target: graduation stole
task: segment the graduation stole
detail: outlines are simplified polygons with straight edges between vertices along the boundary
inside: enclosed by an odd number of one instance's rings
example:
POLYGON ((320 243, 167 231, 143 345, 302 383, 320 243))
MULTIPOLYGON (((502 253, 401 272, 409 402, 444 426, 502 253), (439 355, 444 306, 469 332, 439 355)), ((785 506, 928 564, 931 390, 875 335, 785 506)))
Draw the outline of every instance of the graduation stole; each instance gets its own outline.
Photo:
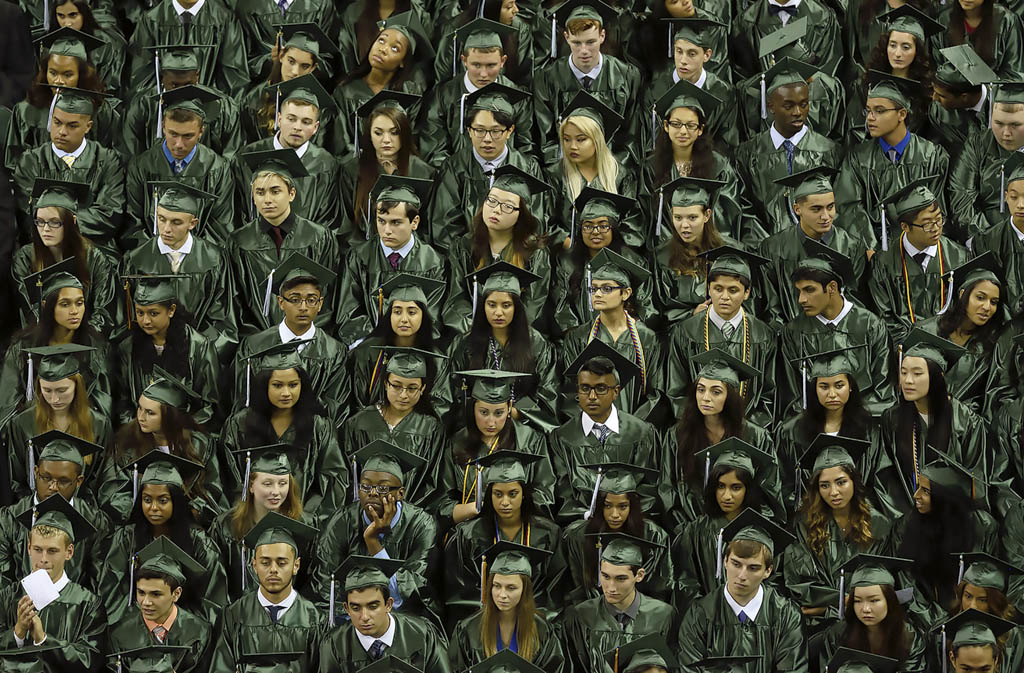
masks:
MULTIPOLYGON (((749 321, 745 311, 741 306, 743 331, 743 350, 741 359, 745 364, 752 365, 750 358, 750 344, 749 321)), ((703 332, 704 350, 707 351, 711 350, 709 337, 710 329, 710 307, 704 311, 703 332)), ((741 397, 746 397, 747 389, 747 381, 741 381, 739 390, 741 397)))
MULTIPOLYGON (((468 478, 472 464, 467 463, 464 469, 464 476, 462 490, 462 500, 460 504, 467 504, 474 499, 477 487, 477 479, 473 479, 471 483, 468 478), (469 488, 467 492, 467 485, 469 488)), ((492 442, 488 451, 488 456, 496 450, 500 436, 496 436, 492 442)))
MULTIPOLYGON (((639 393, 642 395, 646 389, 646 364, 644 351, 641 343, 636 325, 636 320, 631 317, 628 312, 624 312, 626 317, 627 327, 633 347, 635 358, 635 362, 640 366, 640 373, 641 385, 639 393)), ((588 346, 597 336, 601 325, 600 316, 594 322, 587 341, 588 346)))
MULTIPOLYGON (((916 317, 912 306, 908 270, 906 259, 906 251, 903 244, 906 236, 906 232, 902 232, 899 241, 901 256, 902 270, 902 274, 904 285, 905 297, 910 318, 911 324, 916 324, 916 317)), ((943 280, 945 273, 945 265, 942 254, 941 238, 937 244, 937 257, 939 265, 939 273, 940 305, 945 307, 946 301, 946 286, 943 280)))
POLYGON ((381 350, 379 353, 375 363, 368 389, 368 396, 372 396, 374 390, 378 380, 378 375, 382 369, 382 365, 386 365, 384 358, 385 351, 381 350))
MULTIPOLYGON (((522 528, 520 530, 522 534, 522 540, 521 545, 528 547, 530 546, 530 525, 528 522, 523 524, 522 528)), ((500 531, 496 522, 495 525, 495 532, 493 544, 497 544, 500 540, 500 531)), ((508 541, 514 543, 514 539, 508 541)))

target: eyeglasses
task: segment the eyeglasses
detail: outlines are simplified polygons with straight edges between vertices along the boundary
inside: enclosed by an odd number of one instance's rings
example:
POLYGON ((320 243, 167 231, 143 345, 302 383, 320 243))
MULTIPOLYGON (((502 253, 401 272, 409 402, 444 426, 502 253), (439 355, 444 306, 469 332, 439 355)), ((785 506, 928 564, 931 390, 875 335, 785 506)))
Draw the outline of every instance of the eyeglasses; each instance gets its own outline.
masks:
POLYGON ((579 393, 585 396, 589 396, 592 392, 597 394, 599 396, 603 396, 612 390, 616 386, 611 386, 604 384, 600 384, 593 386, 586 384, 580 384, 576 387, 579 393))
POLYGON ((37 478, 38 480, 47 484, 51 487, 55 485, 60 490, 68 489, 74 485, 74 481, 66 478, 55 478, 45 473, 39 472, 37 478))
POLYGON ((920 224, 910 223, 910 227, 918 227, 925 231, 935 231, 941 229, 944 223, 944 219, 940 216, 939 218, 921 223, 920 224))
POLYGON ((397 490, 402 487, 394 487, 387 485, 376 485, 378 486, 360 483, 358 486, 360 492, 367 494, 375 494, 385 496, 389 494, 393 490, 397 490))
POLYGON ((864 108, 863 112, 866 118, 878 117, 888 112, 894 111, 900 108, 892 108, 864 108))
POLYGON ((612 293, 613 291, 626 289, 625 286, 611 285, 606 286, 593 286, 589 288, 590 294, 597 294, 608 295, 612 293))
POLYGON ((481 139, 488 137, 492 139, 497 139, 509 129, 506 126, 498 129, 486 129, 472 126, 468 128, 470 132, 474 137, 481 139))
POLYGON ((607 223, 602 224, 583 224, 581 228, 583 232, 588 233, 594 232, 599 233, 606 233, 612 229, 612 225, 607 223))
POLYGON ((695 122, 686 122, 686 123, 675 120, 667 122, 670 127, 675 130, 680 130, 684 128, 690 132, 694 132, 700 128, 700 124, 695 122))
POLYGON ((323 301, 323 297, 319 296, 296 297, 281 297, 284 301, 295 306, 302 306, 315 307, 323 301))
POLYGON ((35 226, 39 229, 49 228, 54 230, 61 229, 63 225, 62 221, 58 220, 49 220, 35 219, 35 226))
POLYGON ((400 395, 404 393, 410 396, 414 396, 422 391, 422 386, 416 385, 405 386, 387 381, 385 384, 398 394, 400 395))
POLYGON ((492 196, 486 196, 484 203, 491 208, 498 208, 503 214, 511 214, 521 209, 509 203, 500 201, 492 196))

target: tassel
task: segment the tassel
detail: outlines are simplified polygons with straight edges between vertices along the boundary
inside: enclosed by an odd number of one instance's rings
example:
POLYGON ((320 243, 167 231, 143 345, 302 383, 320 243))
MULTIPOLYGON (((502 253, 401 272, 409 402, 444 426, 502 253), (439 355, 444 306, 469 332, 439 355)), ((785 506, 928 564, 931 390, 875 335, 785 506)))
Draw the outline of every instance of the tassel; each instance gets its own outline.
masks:
POLYGON ((941 657, 943 662, 942 673, 948 673, 948 657, 947 642, 946 627, 944 624, 941 629, 942 656, 941 657))
POLYGON ((481 592, 480 596, 481 604, 486 604, 486 593, 487 561, 485 555, 481 560, 480 575, 481 573, 480 588, 481 592))
POLYGON ((158 110, 156 130, 156 139, 159 140, 163 137, 162 128, 162 124, 163 96, 161 93, 158 97, 158 110))
POLYGON ((353 502, 358 501, 359 481, 359 475, 357 461, 353 456, 352 463, 353 487, 353 502))
POLYGON ((552 15, 551 26, 551 45, 550 58, 553 60, 557 58, 557 49, 556 44, 557 28, 556 17, 552 15))
POLYGON ((574 205, 571 211, 570 220, 570 233, 569 231, 570 249, 574 241, 576 209, 574 205))
POLYGON ((246 501, 249 488, 250 473, 251 467, 251 450, 247 450, 246 455, 246 462, 243 481, 242 483, 243 489, 241 498, 242 502, 246 501))
POLYGON ((44 33, 50 32, 51 26, 50 8, 50 4, 49 0, 44 0, 44 19, 43 23, 44 33))
POLYGON ((589 507, 584 517, 585 520, 589 521, 594 515, 599 492, 599 488, 603 478, 603 468, 599 467, 589 507))
POLYGON ((1005 202, 1005 191, 1006 187, 1005 182, 1005 163, 1000 168, 1000 186, 999 207, 999 211, 1001 214, 1004 212, 1005 202))
POLYGON ((481 511, 483 502, 483 470, 478 463, 475 470, 477 471, 476 478, 477 483, 476 486, 476 508, 479 513, 481 511))
POLYGON ((467 93, 463 93, 460 98, 459 109, 460 113, 459 120, 459 127, 461 131, 465 129, 464 117, 465 109, 465 100, 468 95, 467 93))
POLYGON ((949 273, 948 291, 946 293, 946 299, 945 303, 941 309, 940 308, 939 314, 944 314, 948 310, 951 305, 953 297, 953 283, 954 273, 952 269, 949 273))
POLYGON ((122 659, 121 655, 118 655, 116 661, 116 667, 115 669, 116 673, 121 673, 123 672, 122 663, 122 659))
POLYGON ((241 557, 240 563, 241 579, 241 586, 243 593, 246 589, 247 581, 246 562, 247 552, 245 543, 243 541, 240 545, 241 557))
POLYGON ((795 503, 798 505, 800 501, 801 490, 802 484, 802 476, 800 468, 798 464, 795 470, 795 477, 794 481, 795 487, 795 503))
POLYGON ((335 625, 335 593, 336 581, 332 574, 329 593, 329 626, 333 628, 335 625))
POLYGON ((493 186, 495 178, 494 172, 492 171, 489 176, 489 182, 488 189, 493 188, 493 186))
POLYGON ((716 564, 715 579, 721 579, 722 573, 723 540, 724 527, 718 532, 716 547, 716 564))
POLYGON ((27 444, 28 464, 28 478, 30 490, 35 492, 36 481, 35 478, 35 460, 32 439, 29 439, 27 444))
POLYGON ((959 556, 958 573, 958 577, 957 584, 963 581, 963 579, 965 572, 965 565, 964 556, 962 552, 959 556))
POLYGON ((596 570, 597 580, 597 585, 600 589, 600 574, 602 558, 602 545, 601 538, 599 537, 596 544, 597 554, 596 570))
POLYGON ((60 89, 58 86, 53 95, 49 109, 48 113, 47 128, 47 132, 50 132, 52 124, 52 118, 57 100, 57 99, 60 94, 60 89))
POLYGON ((673 41, 672 26, 673 25, 669 24, 667 32, 667 58, 673 59, 673 41))
POLYGON ((886 209, 884 205, 880 205, 881 217, 881 233, 882 239, 881 243, 883 252, 888 250, 888 235, 887 224, 886 209))
POLYGON ((129 581, 128 604, 129 609, 131 608, 133 599, 135 594, 134 575, 135 564, 137 559, 137 554, 134 554, 129 561, 129 581))
POLYGON ((589 307, 592 314, 594 310, 593 299, 593 294, 591 293, 592 273, 590 262, 588 262, 586 266, 586 283, 585 292, 587 296, 589 307))
POLYGON ((459 60, 458 55, 457 36, 453 36, 453 50, 452 73, 453 79, 457 74, 456 68, 459 60))
POLYGON ((250 394, 251 390, 250 388, 251 380, 250 382, 251 374, 251 358, 246 359, 246 373, 245 396, 245 406, 247 409, 250 405, 251 398, 250 394))
POLYGON ((902 344, 897 346, 898 362, 898 368, 899 370, 902 366, 903 352, 903 348, 902 344))
MULTIPOLYGON (((275 99, 275 110, 274 131, 276 135, 279 129, 280 99, 281 97, 280 90, 279 86, 276 90, 275 99)), ((354 138, 356 137, 354 134, 354 138)))
POLYGON ((844 610, 843 610, 845 586, 845 570, 840 568, 839 594, 838 603, 839 619, 844 621, 844 610))
POLYGON ((263 305, 263 313, 264 317, 268 317, 270 308, 270 301, 272 290, 274 271, 271 271, 270 275, 268 276, 263 305))
POLYGON ((478 288, 479 284, 476 274, 473 278, 472 297, 472 316, 474 319, 477 310, 478 302, 478 288))
POLYGON ((708 485, 711 462, 710 454, 707 454, 705 458, 704 478, 703 482, 705 489, 708 485))
POLYGON ((651 151, 654 151, 656 149, 657 127, 657 116, 656 107, 652 105, 652 110, 651 143, 651 151))
POLYGON ((133 506, 137 502, 138 496, 138 483, 139 477, 138 466, 136 462, 133 466, 133 474, 132 478, 133 488, 133 506))
POLYGON ((760 110, 762 119, 767 120, 766 93, 765 73, 762 73, 760 79, 760 101, 761 105, 760 110))
POLYGON ((664 190, 663 187, 659 189, 659 198, 658 203, 655 234, 656 234, 655 240, 656 242, 660 239, 661 233, 663 215, 664 195, 664 190))
POLYGON ((28 370, 26 386, 26 402, 32 402, 34 398, 34 360, 32 355, 29 355, 28 360, 28 370))
POLYGON ((159 51, 154 51, 154 66, 156 85, 158 95, 163 93, 160 73, 159 56, 159 51))
POLYGON ((368 195, 367 198, 366 221, 365 235, 365 239, 369 241, 370 235, 370 228, 373 226, 371 217, 372 199, 371 195, 368 195))
POLYGON ((807 365, 805 359, 801 364, 802 390, 802 408, 806 411, 808 405, 807 398, 807 365))
POLYGON ((153 202, 154 206, 153 219, 153 231, 154 237, 158 236, 158 216, 157 211, 159 198, 158 191, 157 187, 154 186, 153 191, 153 202))
POLYGON ((352 137, 354 146, 359 146, 358 137, 359 137, 358 130, 358 114, 354 112, 353 117, 353 133, 352 137))

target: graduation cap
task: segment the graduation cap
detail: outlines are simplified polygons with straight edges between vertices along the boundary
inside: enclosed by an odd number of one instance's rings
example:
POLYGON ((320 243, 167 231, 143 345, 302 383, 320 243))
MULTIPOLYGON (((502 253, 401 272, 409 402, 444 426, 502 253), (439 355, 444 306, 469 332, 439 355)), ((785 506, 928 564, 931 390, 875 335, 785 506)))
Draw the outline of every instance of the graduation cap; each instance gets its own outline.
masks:
POLYGON ((713 196, 717 190, 726 185, 725 181, 685 176, 681 176, 662 186, 659 191, 663 191, 669 194, 669 205, 673 208, 678 207, 701 206, 706 209, 711 206, 713 196))
POLYGON ((326 111, 337 110, 337 105, 332 96, 327 92, 319 81, 313 74, 309 73, 280 83, 269 87, 273 92, 275 99, 275 111, 280 112, 280 105, 288 101, 300 101, 317 107, 321 115, 326 111))
POLYGON ((49 207, 63 208, 74 213, 88 205, 91 201, 91 189, 89 185, 82 183, 54 180, 43 178, 36 178, 33 182, 30 204, 33 210, 49 207))
POLYGON ((617 495, 623 495, 636 492, 641 482, 647 479, 651 483, 656 482, 659 475, 656 470, 621 462, 588 463, 582 467, 594 471, 596 476, 589 507, 584 516, 584 520, 589 520, 595 515, 598 496, 601 491, 617 495))
POLYGON ((1003 560, 984 552, 974 551, 952 554, 959 562, 958 583, 963 581, 973 585, 987 589, 993 589, 1002 593, 1007 594, 1010 577, 1024 575, 1024 570, 1003 560))
POLYGON ((186 482, 191 484, 203 469, 203 465, 180 456, 164 452, 157 449, 152 449, 144 455, 134 460, 128 465, 124 467, 124 471, 132 475, 133 495, 133 501, 137 500, 138 493, 142 484, 173 486, 184 491, 186 482))
POLYGON ((217 45, 185 44, 165 44, 145 47, 147 51, 152 52, 154 56, 154 65, 156 72, 156 81, 160 83, 160 72, 169 71, 183 72, 200 70, 201 66, 199 52, 203 50, 214 50, 217 45))
POLYGON ((704 486, 708 483, 711 467, 727 466, 736 469, 744 470, 748 475, 755 478, 775 462, 774 457, 735 436, 719 442, 695 454, 695 458, 703 460, 705 465, 704 486))
POLYGON ((513 383, 515 379, 528 378, 533 375, 529 373, 512 372, 493 369, 458 370, 456 374, 471 382, 470 391, 472 399, 490 404, 500 404, 508 402, 513 399, 513 383))
POLYGON ((37 311, 41 313, 43 299, 64 288, 73 288, 85 291, 82 284, 75 274, 75 257, 68 257, 39 271, 28 275, 22 279, 22 283, 31 304, 37 306, 37 311))
POLYGON ((59 462, 71 462, 75 464, 82 470, 85 466, 85 457, 103 452, 103 447, 87 440, 54 429, 32 437, 29 443, 31 449, 36 452, 35 460, 36 464, 48 461, 59 462))
POLYGON ((173 89, 164 91, 154 95, 162 109, 159 115, 162 119, 163 112, 178 109, 186 110, 195 113, 205 122, 211 111, 210 105, 214 102, 220 100, 223 96, 213 89, 197 84, 189 84, 173 89))
POLYGON ((805 257, 799 260, 796 265, 796 270, 811 269, 824 272, 834 277, 843 288, 856 285, 856 274, 851 260, 847 255, 816 240, 805 236, 802 241, 805 257))
MULTIPOLYGON (((761 119, 767 119, 767 97, 780 87, 798 85, 809 85, 810 80, 818 73, 818 69, 812 65, 788 56, 778 60, 768 71, 761 73, 760 86, 761 119)), ((806 32, 806 16, 796 21, 761 40, 761 53, 766 54, 765 50, 773 45, 779 48, 790 42, 801 39, 806 32)))
POLYGON ((956 614, 932 630, 939 630, 942 644, 942 656, 946 658, 949 648, 955 649, 966 646, 982 646, 991 645, 999 652, 999 639, 1013 629, 1019 627, 1016 623, 1001 618, 995 615, 972 608, 956 614))
POLYGON ((886 22, 888 31, 896 31, 910 34, 917 38, 920 45, 926 45, 930 37, 946 30, 946 26, 933 19, 913 6, 906 5, 890 9, 877 17, 878 21, 886 22))
MULTIPOLYGON (((55 346, 42 346, 23 349, 28 354, 39 357, 38 370, 36 374, 40 379, 51 383, 71 377, 81 371, 81 361, 78 355, 95 351, 95 347, 85 346, 72 343, 55 346)), ((33 382, 31 371, 33 367, 30 360, 28 386, 31 387, 33 382)))
POLYGON ((930 186, 935 183, 939 176, 934 175, 917 179, 896 189, 882 200, 882 235, 883 245, 887 245, 886 224, 887 208, 891 208, 890 216, 895 220, 910 212, 917 212, 939 201, 930 186))
POLYGON ((312 541, 318 531, 316 528, 304 524, 299 521, 272 511, 266 514, 243 538, 246 547, 253 550, 262 545, 282 543, 287 544, 293 548, 298 556, 302 548, 312 541))
POLYGON ((939 313, 944 313, 952 303, 953 297, 959 296, 963 289, 970 285, 979 281, 988 281, 1000 288, 1005 287, 1000 278, 1001 270, 997 259, 990 250, 983 253, 947 273, 947 281, 951 287, 948 293, 947 306, 939 313))
POLYGON ((599 280, 616 282, 624 287, 637 288, 648 280, 651 274, 648 270, 606 247, 601 249, 588 264, 588 275, 591 280, 599 280))
POLYGON ((913 328, 902 343, 902 358, 915 357, 920 357, 938 366, 943 373, 947 372, 967 351, 962 347, 948 340, 919 328, 913 328))
POLYGON ((54 494, 18 515, 17 519, 26 529, 31 530, 38 526, 48 526, 63 531, 68 537, 69 541, 73 543, 87 539, 96 532, 96 528, 76 510, 71 505, 59 492, 54 494))
POLYGON ((445 286, 445 282, 405 272, 391 274, 379 289, 382 297, 387 296, 388 302, 401 301, 414 301, 426 306, 428 302, 427 297, 440 290, 445 286))
POLYGON ((428 373, 427 362, 429 358, 436 358, 447 359, 447 356, 431 351, 409 347, 387 346, 374 346, 375 349, 385 352, 389 358, 385 369, 387 373, 406 378, 418 378, 425 379, 428 373))
POLYGON ((466 128, 466 108, 471 111, 484 110, 503 114, 511 118, 515 115, 514 105, 529 98, 529 94, 520 89, 502 84, 498 82, 492 82, 471 93, 464 94, 460 97, 459 106, 459 128, 466 128))
POLYGON ((434 53, 429 41, 428 34, 413 11, 405 11, 391 16, 386 19, 377 22, 378 29, 382 32, 388 29, 393 29, 403 34, 408 41, 409 45, 408 51, 410 55, 415 55, 424 61, 431 59, 434 53))
POLYGON ((262 652, 242 653, 239 657, 240 669, 241 673, 302 673, 301 661, 307 654, 302 651, 287 651, 283 652, 262 652))
POLYGON ((384 440, 375 440, 361 448, 352 455, 353 475, 358 490, 358 482, 362 473, 370 471, 387 473, 396 477, 400 483, 405 484, 405 472, 416 470, 427 463, 424 459, 391 443, 384 440))
POLYGON ((573 203, 573 210, 580 222, 591 221, 602 217, 607 218, 616 223, 622 220, 637 204, 636 199, 587 186, 583 188, 573 203))
POLYGON ((247 359, 247 369, 260 373, 268 371, 298 369, 304 367, 298 348, 301 342, 293 342, 279 343, 252 354, 247 359))
POLYGON ((551 190, 552 186, 508 162, 494 171, 491 187, 515 194, 528 201, 533 197, 551 190))
POLYGON ((1024 104, 1024 81, 1002 81, 995 83, 993 95, 993 103, 1019 104, 1024 104))
POLYGON ((946 453, 932 446, 927 446, 929 453, 937 456, 934 460, 921 469, 921 475, 927 478, 932 482, 948 489, 954 490, 971 499, 975 497, 977 490, 977 486, 985 486, 987 482, 982 474, 963 465, 946 453))
POLYGON ((333 627, 335 623, 336 584, 338 579, 342 579, 342 590, 346 597, 349 592, 375 587, 387 587, 391 577, 401 569, 405 561, 400 559, 384 558, 360 555, 349 555, 331 575, 329 594, 329 626, 333 627))
POLYGON ((456 76, 460 42, 462 46, 461 53, 468 54, 468 49, 486 49, 499 48, 505 51, 504 41, 516 33, 515 29, 499 22, 480 17, 470 21, 452 33, 452 76, 456 76))
POLYGON ((357 108, 356 113, 357 117, 369 118, 373 111, 383 107, 388 107, 397 109, 407 114, 407 111, 421 100, 422 96, 416 94, 383 89, 357 108))
POLYGON ((231 452, 239 463, 244 464, 243 472, 242 493, 241 498, 243 502, 247 500, 250 475, 254 472, 277 475, 291 475, 293 469, 289 459, 289 453, 295 449, 290 444, 279 443, 277 444, 235 449, 231 452))
POLYGON ((171 577, 179 584, 185 584, 187 576, 198 576, 205 572, 205 568, 195 559, 179 547, 167 536, 159 536, 137 553, 137 561, 141 570, 151 570, 171 577))
POLYGON ((623 124, 624 118, 617 112, 585 90, 579 89, 563 110, 559 122, 555 125, 556 131, 572 116, 583 116, 596 122, 601 129, 606 139, 611 138, 619 127, 623 124))
POLYGON ((113 97, 110 94, 68 86, 56 86, 56 91, 51 102, 50 112, 48 116, 47 128, 49 130, 54 108, 73 114, 79 114, 93 116, 101 101, 105 98, 113 97))
POLYGON ((34 42, 47 50, 48 54, 58 54, 77 58, 83 61, 89 62, 88 53, 97 50, 105 45, 106 41, 90 34, 68 27, 61 27, 35 39, 34 42))
MULTIPOLYGON (((1005 186, 1008 190, 1010 184, 1018 180, 1024 179, 1024 152, 1011 152, 1009 157, 1002 163, 1001 172, 1004 177, 1005 182, 1005 186)), ((1005 203, 1005 188, 1001 192, 1001 203, 1005 203)))
POLYGON ((671 58, 674 44, 677 41, 683 40, 705 50, 713 48, 715 38, 714 29, 727 27, 724 23, 709 15, 699 16, 689 17, 668 17, 660 19, 668 26, 668 57, 671 58))
POLYGON ((825 673, 896 673, 900 664, 899 660, 878 655, 868 652, 844 647, 840 647, 826 664, 825 673))
POLYGON ((478 484, 483 488, 477 489, 481 496, 484 489, 491 484, 500 483, 519 482, 525 484, 529 483, 527 468, 542 459, 542 455, 510 450, 499 450, 471 461, 482 471, 482 481, 478 484))
POLYGON ((287 183, 293 183, 297 179, 307 177, 309 174, 294 149, 282 149, 280 150, 267 150, 242 153, 241 157, 252 172, 250 183, 254 182, 258 173, 266 171, 285 178, 287 183))
POLYGON ((651 633, 642 637, 630 641, 604 654, 604 658, 612 668, 613 673, 643 673, 652 668, 663 668, 667 670, 672 670, 678 668, 678 663, 673 653, 660 633, 651 633))
POLYGON ((153 377, 150 383, 142 390, 142 395, 150 399, 188 413, 193 406, 200 402, 207 401, 202 395, 192 389, 187 383, 158 366, 154 364, 153 371, 153 377))
POLYGON ((565 377, 576 379, 581 369, 592 359, 601 357, 610 360, 614 368, 614 372, 617 383, 620 387, 626 387, 633 379, 642 376, 641 368, 635 361, 625 357, 611 346, 599 339, 593 339, 587 345, 565 369, 565 377))
POLYGON ((387 655, 365 667, 358 670, 357 673, 424 673, 423 671, 404 660, 392 655, 387 655))
POLYGON ((837 175, 838 171, 832 167, 823 165, 815 167, 776 179, 775 184, 788 188, 791 200, 796 201, 810 196, 826 194, 835 192, 831 179, 837 175))
POLYGON ((325 287, 334 280, 336 276, 334 272, 312 260, 301 253, 294 252, 270 274, 273 279, 271 289, 273 294, 280 295, 282 286, 286 283, 300 279, 312 281, 321 288, 325 287))
POLYGON ((175 283, 179 277, 173 274, 157 274, 153 275, 128 275, 120 277, 125 282, 126 291, 130 291, 134 282, 134 292, 130 292, 131 303, 140 306, 150 306, 156 304, 164 304, 174 301, 178 295, 175 283))
POLYGON ((114 660, 117 671, 123 670, 127 673, 173 673, 182 661, 191 648, 185 645, 163 645, 154 644, 143 647, 130 649, 108 654, 107 657, 114 660))
POLYGON ((272 25, 277 30, 281 45, 281 52, 289 48, 294 48, 312 54, 318 61, 322 61, 326 54, 341 55, 334 41, 315 23, 282 23, 272 25))
MULTIPOLYGON (((568 0, 551 11, 552 24, 564 27, 571 21, 579 19, 589 19, 597 22, 604 28, 615 25, 619 15, 617 10, 600 0, 568 0)), ((552 32, 557 34, 557 28, 552 32)), ((553 41, 552 47, 553 51, 555 46, 553 41)))
MULTIPOLYGON (((845 614, 842 608, 847 586, 851 590, 858 588, 880 585, 896 588, 896 575, 902 571, 909 571, 913 566, 914 562, 909 559, 861 553, 839 566, 839 589, 838 594, 840 615, 845 614)), ((903 590, 896 590, 897 595, 901 603, 907 602, 912 595, 913 588, 903 590)))
POLYGON ((510 649, 506 648, 489 657, 468 669, 468 673, 544 673, 542 669, 517 654, 510 649))
POLYGON ((614 532, 585 533, 585 537, 594 543, 598 550, 599 568, 601 560, 617 566, 643 566, 645 558, 649 558, 656 550, 665 548, 661 544, 624 533, 614 532))
MULTIPOLYGON (((741 540, 760 543, 765 547, 770 555, 774 557, 779 554, 790 544, 796 541, 795 536, 762 515, 752 508, 746 508, 721 531, 721 540, 725 543, 741 540)), ((723 554, 719 552, 718 559, 722 558, 723 554)))
POLYGON ((844 374, 856 381, 860 389, 866 389, 868 384, 866 369, 855 359, 853 351, 866 347, 865 343, 802 356, 791 359, 790 363, 800 368, 802 380, 802 408, 807 409, 807 380, 836 376, 844 374))
POLYGON ((998 77, 968 43, 940 49, 940 53, 946 58, 946 62, 939 66, 933 75, 933 79, 941 84, 955 88, 976 87, 996 81, 998 77))
POLYGON ((862 457, 870 447, 871 443, 867 441, 842 436, 819 433, 802 455, 799 460, 801 466, 810 471, 812 475, 818 474, 826 469, 838 467, 849 469, 856 469, 862 457))
POLYGON ((473 271, 466 275, 464 280, 472 286, 472 311, 471 315, 475 317, 479 298, 484 297, 493 292, 506 292, 519 298, 525 289, 541 277, 528 270, 510 263, 503 260, 499 260, 483 268, 473 271))
POLYGON ((706 258, 709 265, 708 277, 717 274, 725 274, 735 276, 746 281, 748 287, 752 287, 756 278, 754 272, 759 270, 760 265, 769 263, 769 260, 759 255, 728 245, 724 245, 700 254, 706 258))
POLYGON ((173 212, 181 212, 198 217, 204 204, 216 200, 218 196, 179 181, 151 181, 146 184, 158 192, 157 207, 173 212))
POLYGON ((488 574, 513 575, 521 575, 534 578, 534 568, 540 566, 553 556, 553 552, 535 547, 526 546, 503 540, 497 542, 479 555, 477 559, 480 564, 481 592, 481 603, 486 603, 487 581, 488 574))
POLYGON ((738 390, 744 381, 760 376, 761 372, 725 351, 717 348, 713 348, 702 352, 690 358, 691 363, 700 367, 696 378, 723 382, 738 390))
POLYGON ((920 81, 903 78, 879 70, 868 70, 867 77, 869 86, 866 98, 882 98, 890 101, 900 108, 909 110, 910 104, 911 91, 920 86, 920 81))
POLYGON ((746 673, 749 669, 749 665, 760 661, 762 657, 759 655, 734 655, 714 656, 709 656, 693 664, 695 668, 703 673, 746 673))
MULTIPOLYGON (((807 32, 807 17, 802 17, 790 21, 783 27, 761 38, 759 45, 758 59, 764 59, 769 58, 776 52, 804 38, 807 32)), ((764 80, 771 81, 771 77, 766 76, 764 80)), ((799 83, 798 80, 791 83, 799 83)), ((789 57, 784 57, 781 61, 789 57)))
POLYGON ((684 79, 680 79, 660 97, 656 100, 654 110, 657 118, 667 120, 673 110, 683 107, 699 110, 706 118, 723 102, 718 97, 684 79))
POLYGON ((426 202, 433 184, 433 180, 385 174, 380 174, 371 191, 371 195, 374 202, 398 202, 410 204, 418 209, 426 202))

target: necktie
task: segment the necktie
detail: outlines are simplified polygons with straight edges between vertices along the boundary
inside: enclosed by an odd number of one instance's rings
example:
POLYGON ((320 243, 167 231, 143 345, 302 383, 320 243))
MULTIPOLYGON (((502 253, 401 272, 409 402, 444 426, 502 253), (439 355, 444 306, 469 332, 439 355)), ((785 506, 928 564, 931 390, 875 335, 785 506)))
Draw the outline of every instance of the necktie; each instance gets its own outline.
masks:
POLYGON ((726 341, 730 341, 732 336, 735 331, 735 326, 731 322, 727 322, 722 325, 721 330, 724 337, 726 341))
POLYGON ((603 445, 608 437, 613 432, 606 425, 599 423, 595 423, 593 428, 593 432, 601 443, 603 445))
POLYGON ((171 269, 173 273, 177 273, 180 267, 184 255, 185 254, 179 251, 172 250, 169 253, 171 269))
POLYGON ((167 629, 161 625, 157 625, 152 629, 152 633, 158 644, 164 644, 166 639, 167 629))
POLYGON ((172 171, 175 176, 182 172, 185 168, 185 164, 184 160, 175 159, 173 164, 172 171))
POLYGON ((797 6, 786 6, 769 3, 768 8, 771 15, 778 17, 784 23, 795 14, 798 10, 797 6))
POLYGON ((745 624, 749 621, 749 618, 744 611, 740 611, 738 615, 738 616, 740 623, 745 624))
POLYGON ((70 155, 65 155, 61 158, 68 168, 72 168, 73 165, 77 157, 70 155))
POLYGON ((400 262, 402 258, 400 253, 396 252, 391 252, 387 257, 390 265, 393 270, 397 270, 400 262))
POLYGON ((793 163, 795 151, 795 145, 791 140, 787 139, 783 142, 782 146, 786 153, 787 170, 787 174, 792 175, 793 171, 793 163))
POLYGON ((589 76, 584 76, 581 81, 582 85, 585 90, 589 91, 595 79, 589 76))
POLYGON ((368 654, 372 660, 376 660, 380 659, 384 651, 387 647, 384 642, 378 639, 374 641, 368 651, 368 654))
POLYGON ((929 255, 925 252, 920 252, 912 256, 913 258, 923 270, 926 262, 929 258, 929 255))
POLYGON ((187 44, 190 36, 190 30, 194 17, 189 11, 185 11, 180 15, 180 19, 183 26, 184 39, 184 43, 187 44))
POLYGON ((888 157, 893 164, 896 164, 898 160, 898 154, 895 148, 890 148, 887 153, 888 157))
POLYGON ((621 612, 615 615, 615 620, 619 623, 620 627, 624 630, 628 627, 630 621, 630 617, 627 613, 621 612))
POLYGON ((271 226, 270 230, 270 234, 274 241, 277 249, 278 257, 280 257, 280 252, 283 242, 283 234, 278 226, 271 226))
POLYGON ((277 3, 280 9, 283 18, 285 16, 288 6, 288 0, 278 0, 277 3))
POLYGON ((277 624, 280 613, 285 609, 284 606, 276 605, 265 606, 268 612, 271 619, 272 623, 277 624))

